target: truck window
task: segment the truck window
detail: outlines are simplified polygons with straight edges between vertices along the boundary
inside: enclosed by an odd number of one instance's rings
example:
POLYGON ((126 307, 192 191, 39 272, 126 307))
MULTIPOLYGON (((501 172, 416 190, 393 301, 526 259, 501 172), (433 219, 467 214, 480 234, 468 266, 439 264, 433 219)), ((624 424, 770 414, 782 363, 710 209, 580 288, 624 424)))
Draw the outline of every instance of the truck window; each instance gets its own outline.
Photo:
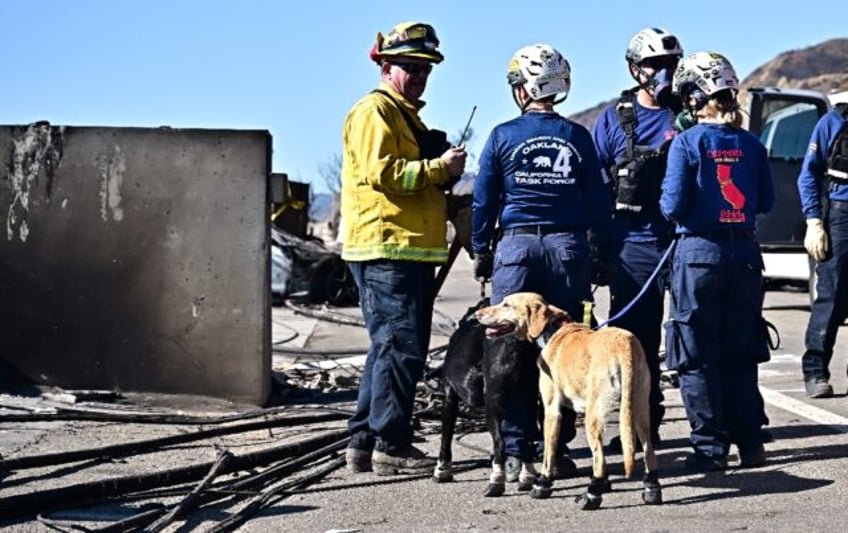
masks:
POLYGON ((818 112, 816 106, 810 103, 793 103, 779 109, 775 110, 776 106, 769 106, 763 111, 768 114, 764 118, 760 140, 766 148, 769 157, 789 160, 803 159, 807 149, 812 131, 818 119, 818 112))

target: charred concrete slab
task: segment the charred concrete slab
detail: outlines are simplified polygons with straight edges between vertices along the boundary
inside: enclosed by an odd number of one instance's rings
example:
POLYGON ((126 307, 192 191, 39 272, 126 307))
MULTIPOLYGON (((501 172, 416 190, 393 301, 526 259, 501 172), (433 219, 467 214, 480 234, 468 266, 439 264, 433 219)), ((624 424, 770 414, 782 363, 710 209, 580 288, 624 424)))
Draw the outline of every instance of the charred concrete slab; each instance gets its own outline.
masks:
POLYGON ((72 388, 114 388, 122 390, 210 395, 242 402, 265 403, 270 387, 269 215, 268 178, 270 171, 271 136, 265 131, 83 127, 37 125, 0 127, 0 229, 0 358, 37 383, 72 388))

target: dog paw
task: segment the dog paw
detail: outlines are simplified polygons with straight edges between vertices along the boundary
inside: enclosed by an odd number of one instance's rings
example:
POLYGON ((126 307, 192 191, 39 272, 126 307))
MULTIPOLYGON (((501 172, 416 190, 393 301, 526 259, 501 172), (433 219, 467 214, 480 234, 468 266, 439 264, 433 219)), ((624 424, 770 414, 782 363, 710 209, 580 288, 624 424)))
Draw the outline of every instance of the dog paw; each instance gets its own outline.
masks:
POLYGON ((658 505, 662 504, 662 492, 661 488, 658 484, 654 485, 649 485, 646 483, 643 491, 642 498, 644 503, 648 505, 658 505))
POLYGON ((489 483, 486 488, 484 492, 484 497, 498 497, 503 495, 505 491, 505 483, 489 483))
POLYGON ((546 488, 534 486, 530 493, 530 497, 534 499, 546 499, 550 497, 552 493, 552 488, 546 488))
POLYGON ((575 502, 577 503, 581 510, 595 510, 599 508, 602 502, 602 497, 588 492, 587 492, 582 495, 575 498, 575 502))
POLYGON ((541 475, 534 484, 530 493, 531 498, 538 499, 545 499, 551 496, 552 492, 552 484, 551 480, 541 475))
POLYGON ((453 476, 451 472, 438 472, 440 473, 435 473, 432 477, 433 482, 438 483, 442 483, 451 482, 454 480, 453 476))
POLYGON ((610 493, 613 491, 611 482, 608 477, 600 478, 591 477, 589 485, 587 489, 587 493, 594 495, 599 496, 606 493, 610 493))
POLYGON ((534 486, 535 480, 531 479, 523 480, 519 479, 517 486, 517 491, 522 492, 526 492, 531 490, 534 486))
POLYGON ((449 482, 453 481, 452 466, 452 462, 446 461, 440 459, 434 469, 432 478, 434 482, 438 483, 449 482))

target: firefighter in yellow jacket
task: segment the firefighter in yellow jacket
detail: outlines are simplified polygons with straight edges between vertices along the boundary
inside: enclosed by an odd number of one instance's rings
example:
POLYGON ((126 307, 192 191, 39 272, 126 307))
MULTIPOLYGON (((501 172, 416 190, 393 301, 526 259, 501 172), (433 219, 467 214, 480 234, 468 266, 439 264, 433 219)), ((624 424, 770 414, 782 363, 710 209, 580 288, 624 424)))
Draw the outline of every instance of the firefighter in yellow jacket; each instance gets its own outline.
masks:
POLYGON ((346 455, 348 469, 354 472, 374 470, 377 474, 419 473, 433 468, 435 462, 412 445, 411 417, 416 385, 422 375, 429 346, 433 308, 435 268, 447 259, 445 191, 464 171, 466 153, 463 147, 451 147, 444 132, 427 129, 417 114, 424 104, 421 98, 433 66, 443 60, 435 30, 425 23, 409 22, 396 25, 385 37, 380 33, 369 57, 380 66, 381 86, 357 102, 349 112, 344 123, 341 206, 344 231, 342 258, 346 261, 360 291, 360 304, 371 342, 361 380, 356 411, 348 423, 351 438, 346 455))

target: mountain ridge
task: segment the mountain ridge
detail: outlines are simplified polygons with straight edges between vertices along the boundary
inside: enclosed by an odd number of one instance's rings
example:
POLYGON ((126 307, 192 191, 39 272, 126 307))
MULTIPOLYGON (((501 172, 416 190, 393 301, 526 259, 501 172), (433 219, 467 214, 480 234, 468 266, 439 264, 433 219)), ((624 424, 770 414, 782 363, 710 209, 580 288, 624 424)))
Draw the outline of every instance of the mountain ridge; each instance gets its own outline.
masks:
MULTIPOLYGON (((769 87, 807 89, 814 90, 827 94, 848 89, 848 38, 833 38, 812 46, 783 52, 757 67, 740 82, 740 101, 746 109, 748 89, 755 87, 769 87)), ((331 219, 337 207, 333 202, 334 194, 318 193, 313 195, 310 207, 310 220, 315 221, 325 221, 331 219)), ((616 96, 594 106, 568 116, 572 120, 591 130, 603 110, 618 101, 616 96)))

